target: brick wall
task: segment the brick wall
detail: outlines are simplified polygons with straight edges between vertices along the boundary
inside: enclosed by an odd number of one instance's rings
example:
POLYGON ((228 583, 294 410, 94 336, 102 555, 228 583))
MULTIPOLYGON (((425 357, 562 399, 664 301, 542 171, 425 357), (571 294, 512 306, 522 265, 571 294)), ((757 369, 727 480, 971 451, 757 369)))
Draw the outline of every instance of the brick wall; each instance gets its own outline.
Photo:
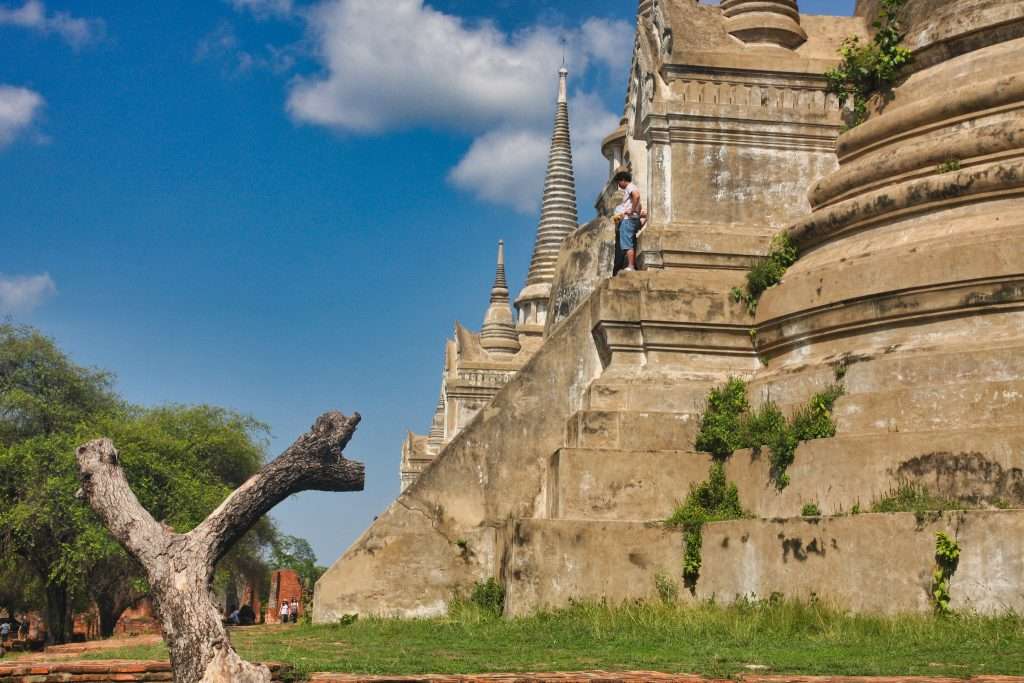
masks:
MULTIPOLYGON (((0 664, 0 683, 34 683, 38 682, 83 683, 121 683, 139 681, 172 681, 173 677, 169 663, 160 661, 98 661, 94 662, 40 663, 33 662, 0 664)), ((272 672, 272 681, 280 681, 284 669, 278 664, 269 664, 272 672)))
POLYGON ((275 624, 280 622, 280 609, 282 601, 288 601, 290 605, 294 601, 298 603, 299 615, 303 615, 302 598, 302 585, 300 577, 295 571, 288 569, 283 569, 272 572, 268 604, 266 614, 266 623, 275 624))

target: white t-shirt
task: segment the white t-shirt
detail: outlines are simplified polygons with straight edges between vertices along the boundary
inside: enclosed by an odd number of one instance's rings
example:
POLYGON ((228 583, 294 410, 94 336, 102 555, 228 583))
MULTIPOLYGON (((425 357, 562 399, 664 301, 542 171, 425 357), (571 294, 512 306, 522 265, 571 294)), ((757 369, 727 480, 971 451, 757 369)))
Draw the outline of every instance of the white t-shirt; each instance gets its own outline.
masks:
POLYGON ((623 190, 624 195, 623 200, 615 209, 615 215, 623 215, 627 217, 637 217, 640 215, 632 210, 632 194, 635 192, 639 194, 639 189, 634 183, 629 183, 623 190))

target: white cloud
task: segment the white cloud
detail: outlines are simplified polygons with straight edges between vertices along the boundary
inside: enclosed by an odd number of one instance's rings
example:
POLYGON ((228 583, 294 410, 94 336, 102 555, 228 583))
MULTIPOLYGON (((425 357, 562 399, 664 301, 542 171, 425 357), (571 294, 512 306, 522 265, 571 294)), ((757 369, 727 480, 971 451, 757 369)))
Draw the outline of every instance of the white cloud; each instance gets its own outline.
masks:
POLYGON ((41 95, 29 89, 0 84, 0 147, 5 146, 13 141, 16 136, 28 128, 45 103, 41 95))
POLYGON ((289 16, 294 9, 292 0, 230 0, 233 7, 236 11, 248 11, 260 19, 289 16))
MULTIPOLYGON (((633 28, 626 22, 591 19, 575 30, 542 24, 513 34, 503 32, 491 23, 471 24, 431 8, 421 0, 327 0, 304 14, 323 72, 294 80, 288 96, 288 111, 295 120, 346 132, 375 133, 411 126, 431 126, 479 135, 449 178, 451 182, 485 200, 511 205, 525 212, 536 210, 542 186, 556 92, 556 75, 564 53, 576 79, 599 63, 624 76, 632 53, 633 28)), ((599 153, 599 142, 619 121, 594 95, 573 93, 570 104, 576 151, 577 185, 582 204, 587 204, 606 174, 606 163, 599 153)))
MULTIPOLYGON (((509 207, 523 213, 534 213, 538 210, 543 188, 550 143, 551 128, 550 123, 546 128, 541 126, 515 129, 500 129, 486 133, 475 140, 466 154, 449 175, 449 181, 459 188, 470 192, 480 199, 509 207)), ((578 203, 581 215, 585 215, 607 178, 608 162, 600 153, 600 143, 618 124, 619 117, 607 112, 595 96, 588 94, 578 94, 570 100, 571 128, 578 203)))
POLYGON ((102 39, 105 29, 104 21, 97 19, 74 17, 69 12, 58 11, 48 13, 42 0, 27 0, 20 8, 11 8, 0 6, 0 26, 7 25, 29 29, 44 34, 57 34, 75 49, 102 39))
POLYGON ((47 299, 57 293, 56 285, 48 273, 38 275, 28 276, 6 276, 0 273, 0 313, 6 314, 15 313, 26 313, 37 307, 47 299))
POLYGON ((634 31, 632 26, 622 21, 613 21, 597 18, 589 18, 580 29, 580 35, 585 51, 609 67, 613 73, 625 76, 631 62, 633 53, 634 31))

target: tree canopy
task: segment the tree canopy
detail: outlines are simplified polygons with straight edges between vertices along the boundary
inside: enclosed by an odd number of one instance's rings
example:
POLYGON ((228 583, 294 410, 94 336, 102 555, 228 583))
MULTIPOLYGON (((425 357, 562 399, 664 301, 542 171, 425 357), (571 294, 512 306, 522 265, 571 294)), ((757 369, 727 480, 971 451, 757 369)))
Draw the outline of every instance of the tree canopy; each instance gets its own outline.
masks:
MULTIPOLYGON (((112 538, 89 507, 77 499, 76 445, 104 435, 117 443, 127 478, 140 501, 157 519, 178 532, 187 532, 204 519, 230 492, 256 472, 265 461, 269 433, 267 425, 227 409, 205 405, 144 408, 128 404, 115 395, 111 373, 77 366, 49 339, 33 328, 0 323, 0 558, 0 576, 17 581, 21 589, 0 593, 0 608, 45 607, 50 639, 61 642, 69 637, 71 612, 93 600, 100 610, 101 630, 108 635, 121 612, 146 593, 144 573, 112 538)), ((266 517, 220 562, 219 573, 222 583, 234 577, 260 582, 270 562, 291 566, 305 575, 315 571, 315 558, 306 541, 279 534, 266 517)))

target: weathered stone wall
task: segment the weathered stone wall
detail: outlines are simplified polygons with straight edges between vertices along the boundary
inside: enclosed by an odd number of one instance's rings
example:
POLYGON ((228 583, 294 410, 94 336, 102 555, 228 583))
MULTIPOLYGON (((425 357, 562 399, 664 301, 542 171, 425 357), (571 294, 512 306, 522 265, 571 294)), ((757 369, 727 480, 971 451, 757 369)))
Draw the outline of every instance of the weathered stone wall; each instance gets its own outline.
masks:
POLYGON ((318 622, 331 622, 347 613, 385 613, 406 616, 424 616, 442 613, 455 593, 478 580, 499 575, 504 529, 508 518, 528 518, 545 509, 544 484, 549 456, 564 443, 567 417, 580 408, 584 392, 602 368, 592 335, 592 301, 578 308, 554 331, 537 354, 444 450, 442 455, 371 526, 316 584, 313 619, 318 622))
POLYGON ((953 609, 993 613, 1024 610, 1024 594, 1020 590, 1020 578, 1024 573, 1024 511, 949 512, 919 518, 912 514, 866 514, 827 518, 751 519, 709 524, 703 529, 702 566, 694 594, 680 583, 684 546, 682 531, 636 522, 588 522, 576 520, 523 520, 517 524, 509 568, 509 615, 524 615, 541 608, 566 606, 571 600, 606 599, 612 603, 658 599, 655 577, 675 583, 683 600, 731 602, 740 597, 763 599, 776 593, 805 601, 813 597, 850 610, 891 613, 931 611, 930 593, 937 531, 944 531, 958 540, 962 554, 950 588, 953 609))

